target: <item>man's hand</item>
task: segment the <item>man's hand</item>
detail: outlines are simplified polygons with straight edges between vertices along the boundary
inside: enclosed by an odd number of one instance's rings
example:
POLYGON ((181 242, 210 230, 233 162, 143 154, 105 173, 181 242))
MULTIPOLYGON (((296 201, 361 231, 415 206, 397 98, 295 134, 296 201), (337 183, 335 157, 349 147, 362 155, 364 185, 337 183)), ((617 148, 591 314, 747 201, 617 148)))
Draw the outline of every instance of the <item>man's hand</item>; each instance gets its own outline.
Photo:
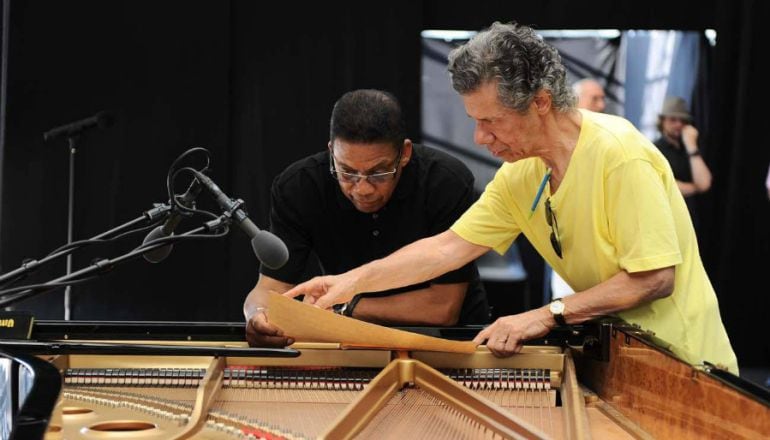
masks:
POLYGON ((544 336, 555 324, 550 312, 545 308, 539 308, 523 313, 499 318, 491 325, 480 332, 472 341, 478 345, 487 340, 487 347, 496 357, 507 357, 520 352, 525 341, 544 336))
POLYGON ((280 294, 289 290, 293 285, 261 274, 257 284, 248 295, 244 303, 244 316, 246 320, 246 329, 245 327, 246 338, 250 346, 263 347, 284 347, 293 343, 293 339, 285 337, 281 329, 273 325, 269 322, 265 313, 265 307, 267 304, 268 293, 272 292, 280 294))
POLYGON ((283 294, 291 299, 300 295, 305 295, 304 302, 311 304, 323 309, 328 309, 337 304, 345 303, 351 300, 356 293, 353 276, 346 274, 341 275, 325 276, 316 277, 306 282, 299 284, 283 294))
POLYGON ((698 146, 697 142, 699 133, 697 129, 693 126, 688 124, 682 128, 682 139, 685 146, 687 152, 691 154, 698 151, 698 146))
POLYGON ((283 331, 269 322, 265 313, 263 310, 257 310, 248 320, 246 324, 246 338, 250 346, 255 347, 285 347, 294 343, 294 339, 284 336, 283 331))

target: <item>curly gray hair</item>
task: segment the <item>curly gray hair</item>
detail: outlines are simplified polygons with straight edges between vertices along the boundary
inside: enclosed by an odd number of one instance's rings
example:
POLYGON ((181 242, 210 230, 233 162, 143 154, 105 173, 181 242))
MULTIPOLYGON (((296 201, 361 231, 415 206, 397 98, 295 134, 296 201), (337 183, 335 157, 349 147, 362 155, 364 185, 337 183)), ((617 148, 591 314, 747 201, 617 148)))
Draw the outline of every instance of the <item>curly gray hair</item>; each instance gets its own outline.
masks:
POLYGON ((575 95, 566 82, 566 70, 556 49, 544 42, 532 28, 514 23, 495 22, 488 28, 480 32, 465 44, 453 50, 449 55, 449 70, 453 87, 460 94, 471 93, 487 82, 496 81, 499 99, 504 106, 520 112, 525 112, 539 90, 545 90, 551 95, 553 107, 562 113, 575 107, 575 95))

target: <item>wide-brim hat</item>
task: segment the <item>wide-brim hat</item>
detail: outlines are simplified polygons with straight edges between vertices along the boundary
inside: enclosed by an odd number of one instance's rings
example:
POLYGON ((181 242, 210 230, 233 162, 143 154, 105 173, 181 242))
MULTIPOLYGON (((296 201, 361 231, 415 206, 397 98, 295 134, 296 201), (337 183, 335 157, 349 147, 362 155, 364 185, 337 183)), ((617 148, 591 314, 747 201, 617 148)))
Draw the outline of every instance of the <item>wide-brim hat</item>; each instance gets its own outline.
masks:
POLYGON ((672 97, 667 97, 664 102, 660 116, 682 118, 680 119, 691 120, 692 118, 687 108, 687 104, 683 98, 674 96, 672 97))

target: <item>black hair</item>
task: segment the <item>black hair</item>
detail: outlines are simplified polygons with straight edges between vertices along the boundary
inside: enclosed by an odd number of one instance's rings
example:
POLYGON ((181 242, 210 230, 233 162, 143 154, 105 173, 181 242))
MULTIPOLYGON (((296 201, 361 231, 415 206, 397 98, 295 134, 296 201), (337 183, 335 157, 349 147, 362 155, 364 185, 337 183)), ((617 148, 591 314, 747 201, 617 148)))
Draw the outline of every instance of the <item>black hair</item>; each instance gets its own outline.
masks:
POLYGON ((346 141, 366 143, 386 142, 391 143, 397 149, 401 148, 406 137, 404 120, 400 104, 396 98, 388 92, 371 89, 361 89, 348 92, 338 99, 333 108, 330 123, 330 138, 332 142, 338 138, 346 141))

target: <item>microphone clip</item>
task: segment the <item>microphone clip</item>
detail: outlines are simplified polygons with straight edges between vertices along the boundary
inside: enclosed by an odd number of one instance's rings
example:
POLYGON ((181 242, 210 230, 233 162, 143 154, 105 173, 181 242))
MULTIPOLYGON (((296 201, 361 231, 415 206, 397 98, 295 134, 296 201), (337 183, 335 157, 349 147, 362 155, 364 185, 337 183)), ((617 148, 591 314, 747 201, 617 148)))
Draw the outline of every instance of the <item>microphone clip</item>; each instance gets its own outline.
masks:
POLYGON ((156 221, 160 219, 169 215, 173 208, 169 204, 157 203, 153 203, 153 208, 150 209, 144 212, 145 218, 151 222, 156 221))
POLYGON ((231 221, 230 217, 224 214, 216 218, 211 220, 204 223, 204 226, 207 231, 216 233, 219 232, 227 232, 229 229, 229 225, 231 221))
POLYGON ((242 219, 247 217, 247 213, 240 207, 245 203, 242 199, 231 200, 226 209, 224 209, 221 215, 217 218, 204 223, 207 231, 216 232, 223 228, 228 228, 233 221, 233 217, 238 222, 242 221, 242 219))
POLYGON ((240 208, 246 203, 241 199, 230 199, 230 203, 228 205, 226 209, 223 209, 223 215, 229 219, 233 219, 234 218, 236 222, 241 223, 248 215, 245 209, 240 208))

